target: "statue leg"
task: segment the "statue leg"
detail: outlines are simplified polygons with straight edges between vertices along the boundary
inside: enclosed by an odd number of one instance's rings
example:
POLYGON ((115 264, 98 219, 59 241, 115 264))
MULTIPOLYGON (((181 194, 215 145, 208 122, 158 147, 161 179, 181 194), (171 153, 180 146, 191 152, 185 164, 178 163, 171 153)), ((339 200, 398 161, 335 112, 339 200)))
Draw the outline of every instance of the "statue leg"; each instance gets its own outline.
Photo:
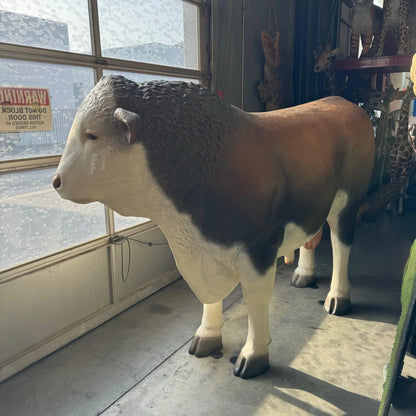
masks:
POLYGON ((315 249, 308 249, 303 246, 300 248, 298 266, 294 271, 291 280, 291 285, 300 288, 304 288, 312 285, 316 282, 314 271, 316 265, 315 256, 315 249))
POLYGON ((330 290, 325 301, 324 308, 328 313, 336 315, 342 315, 347 313, 351 310, 350 291, 350 287, 348 275, 348 268, 351 245, 353 240, 356 214, 357 210, 355 205, 349 205, 340 212, 330 214, 328 221, 331 231, 331 239, 333 262, 333 270, 330 290))
POLYGON ((352 33, 350 39, 350 52, 349 56, 352 58, 358 58, 359 42, 359 35, 357 34, 352 33))
POLYGON ((222 301, 211 304, 203 304, 203 312, 201 324, 197 330, 189 348, 189 353, 198 357, 205 357, 221 350, 222 348, 222 338, 221 329, 223 325, 222 301))
POLYGON ((372 41, 373 36, 371 32, 370 34, 362 34, 361 37, 362 44, 363 48, 360 56, 363 57, 365 57, 369 55, 369 53, 372 41))
POLYGON ((268 346, 271 342, 269 327, 269 304, 273 289, 275 278, 276 267, 274 265, 263 275, 256 271, 249 260, 248 256, 244 255, 244 258, 239 258, 239 272, 244 298, 248 312, 248 332, 246 342, 241 351, 235 364, 234 371, 234 375, 244 379, 256 376, 267 370, 269 366, 269 359, 268 346))
POLYGON ((328 313, 336 315, 342 315, 348 313, 351 308, 350 294, 349 290, 350 286, 348 276, 348 265, 351 246, 342 242, 337 234, 331 230, 331 240, 333 255, 333 270, 330 290, 326 298, 324 306, 325 309, 328 313))

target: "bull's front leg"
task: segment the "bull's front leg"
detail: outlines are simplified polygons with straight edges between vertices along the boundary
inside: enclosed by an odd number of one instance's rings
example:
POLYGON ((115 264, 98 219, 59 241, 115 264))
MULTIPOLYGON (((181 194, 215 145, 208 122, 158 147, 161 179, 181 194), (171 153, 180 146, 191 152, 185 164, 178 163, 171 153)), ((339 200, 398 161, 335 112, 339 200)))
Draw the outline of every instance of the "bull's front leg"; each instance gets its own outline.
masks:
POLYGON ((266 371, 269 366, 269 359, 268 346, 271 342, 271 338, 269 330, 269 304, 273 289, 275 277, 275 264, 263 276, 254 269, 248 257, 244 255, 244 259, 240 259, 239 272, 244 298, 248 312, 248 332, 246 342, 241 351, 235 363, 234 374, 244 379, 256 376, 266 371))
POLYGON ((198 357, 204 357, 209 356, 221 350, 222 348, 222 338, 221 329, 223 325, 223 320, 222 301, 216 303, 203 305, 203 312, 201 324, 197 330, 189 348, 189 353, 198 357))

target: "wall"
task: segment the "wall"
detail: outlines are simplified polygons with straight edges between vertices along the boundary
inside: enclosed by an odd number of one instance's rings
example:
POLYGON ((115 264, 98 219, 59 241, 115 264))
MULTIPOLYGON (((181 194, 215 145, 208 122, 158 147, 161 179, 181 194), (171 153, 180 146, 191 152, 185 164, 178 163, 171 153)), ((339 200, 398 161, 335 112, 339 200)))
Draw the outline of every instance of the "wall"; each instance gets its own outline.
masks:
POLYGON ((313 51, 317 49, 319 45, 326 46, 328 43, 332 49, 338 46, 338 31, 340 8, 341 2, 330 0, 296 0, 295 13, 294 62, 294 97, 295 104, 299 104, 320 98, 318 94, 318 78, 313 72, 314 60, 313 51))
MULTIPOLYGON (((150 246, 130 240, 130 249, 126 241, 122 245, 110 244, 105 239, 101 242, 91 243, 93 247, 85 253, 77 254, 76 250, 66 258, 52 258, 48 265, 16 275, 12 273, 3 277, 0 283, 0 382, 99 325, 179 277, 173 257, 167 245, 156 245, 150 246)), ((144 241, 151 241, 155 243, 166 242, 165 238, 157 226, 148 223, 141 233, 126 230, 121 234, 144 241)))

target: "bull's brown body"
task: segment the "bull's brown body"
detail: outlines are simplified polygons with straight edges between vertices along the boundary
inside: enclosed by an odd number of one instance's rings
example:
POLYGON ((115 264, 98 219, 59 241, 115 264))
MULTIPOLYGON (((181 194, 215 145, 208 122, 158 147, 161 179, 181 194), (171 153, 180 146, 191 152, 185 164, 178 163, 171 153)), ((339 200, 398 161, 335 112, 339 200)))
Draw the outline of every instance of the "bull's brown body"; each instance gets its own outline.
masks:
MULTIPOLYGON (((287 255, 317 235, 326 219, 330 225, 334 256, 333 279, 324 307, 329 313, 342 314, 349 310, 348 258, 354 232, 355 213, 370 181, 373 161, 374 143, 372 126, 366 114, 356 106, 340 98, 333 97, 276 112, 249 114, 228 105, 202 87, 183 83, 158 82, 138 85, 121 77, 106 77, 100 81, 79 109, 53 183, 62 197, 79 202, 101 201, 122 214, 149 217, 159 224, 166 235, 180 271, 204 306, 203 319, 190 348, 192 355, 206 356, 221 348, 222 299, 241 281, 249 316, 248 338, 235 365, 235 374, 244 378, 254 376, 267 369, 270 338, 267 319, 269 302, 273 286, 277 256, 287 255)), ((299 264, 291 281, 294 286, 304 286, 313 282, 314 251, 301 246, 299 264)))
POLYGON ((371 174, 374 145, 372 138, 373 130, 368 118, 362 110, 339 97, 331 97, 296 107, 267 113, 245 114, 245 119, 236 135, 229 162, 217 176, 222 179, 219 184, 223 189, 224 198, 233 198, 233 206, 244 211, 246 219, 255 223, 264 218, 272 200, 278 205, 290 203, 289 219, 304 227, 309 234, 317 230, 325 220, 337 191, 342 188, 354 199, 362 198, 366 191, 369 183, 368 179, 371 174))

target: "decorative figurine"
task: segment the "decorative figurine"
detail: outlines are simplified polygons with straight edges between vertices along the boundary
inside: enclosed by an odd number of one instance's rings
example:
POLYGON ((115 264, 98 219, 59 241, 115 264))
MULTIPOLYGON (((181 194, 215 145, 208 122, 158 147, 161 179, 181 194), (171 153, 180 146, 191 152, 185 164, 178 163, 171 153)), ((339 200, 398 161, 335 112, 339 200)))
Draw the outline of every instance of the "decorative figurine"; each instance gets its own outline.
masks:
MULTIPOLYGON (((348 312, 351 307, 348 276, 348 260, 354 233, 356 211, 367 190, 372 172, 374 145, 373 127, 366 113, 356 105, 339 97, 331 97, 287 109, 260 113, 247 113, 226 103, 210 91, 197 84, 157 81, 139 84, 118 76, 109 76, 101 79, 84 100, 76 114, 65 149, 53 180, 53 185, 61 197, 80 203, 101 201, 122 215, 148 217, 157 223, 166 236, 180 272, 204 306, 201 326, 197 330, 189 351, 198 357, 208 356, 222 349, 222 301, 240 282, 248 312, 248 337, 235 363, 234 374, 242 378, 257 376, 269 367, 268 345, 271 341, 268 322, 268 307, 273 290, 276 268, 276 258, 290 253, 315 237, 320 231, 325 221, 329 222, 334 255, 332 282, 324 307, 328 313, 340 315, 348 312)), ((291 281, 296 287, 314 283, 314 251, 301 247, 299 264, 291 281)))
POLYGON ((381 8, 373 4, 373 0, 350 0, 350 7, 352 7, 351 33, 350 44, 350 52, 349 56, 352 58, 358 58, 360 37, 362 44, 362 51, 360 57, 365 57, 374 56, 378 49, 382 29, 383 13, 381 8))
POLYGON ((340 49, 339 47, 332 50, 330 45, 328 44, 324 49, 320 44, 317 51, 313 51, 315 62, 313 72, 317 74, 323 74, 324 80, 322 90, 326 95, 339 95, 339 89, 338 84, 333 67, 333 61, 331 58, 335 56, 339 53, 340 49))
POLYGON ((408 86, 404 95, 399 115, 399 119, 397 131, 390 153, 390 177, 391 183, 399 182, 401 185, 401 191, 399 201, 398 213, 402 213, 403 209, 403 202, 410 174, 416 166, 416 149, 409 133, 409 117, 410 103, 415 97, 412 86, 408 86))
POLYGON ((390 55, 403 55, 407 53, 406 48, 406 41, 408 26, 408 0, 384 0, 383 13, 383 23, 377 55, 377 56, 390 55))
POLYGON ((269 111, 287 107, 291 104, 291 96, 289 85, 286 62, 282 62, 282 58, 284 61, 283 51, 280 42, 280 34, 278 31, 274 40, 265 30, 261 34, 262 45, 265 58, 264 69, 264 81, 257 86, 260 98, 265 105, 265 110, 269 111))

